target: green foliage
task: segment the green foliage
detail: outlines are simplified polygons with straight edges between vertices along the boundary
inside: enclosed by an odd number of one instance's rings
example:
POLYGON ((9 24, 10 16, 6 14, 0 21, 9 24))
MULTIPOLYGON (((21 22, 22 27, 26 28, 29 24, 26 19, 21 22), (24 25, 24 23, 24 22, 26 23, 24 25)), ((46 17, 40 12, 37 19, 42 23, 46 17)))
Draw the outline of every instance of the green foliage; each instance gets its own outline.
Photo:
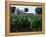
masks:
POLYGON ((42 29, 42 17, 40 15, 36 14, 31 15, 29 14, 16 14, 15 16, 11 16, 11 20, 10 31, 13 32, 21 32, 34 31, 41 31, 42 29))

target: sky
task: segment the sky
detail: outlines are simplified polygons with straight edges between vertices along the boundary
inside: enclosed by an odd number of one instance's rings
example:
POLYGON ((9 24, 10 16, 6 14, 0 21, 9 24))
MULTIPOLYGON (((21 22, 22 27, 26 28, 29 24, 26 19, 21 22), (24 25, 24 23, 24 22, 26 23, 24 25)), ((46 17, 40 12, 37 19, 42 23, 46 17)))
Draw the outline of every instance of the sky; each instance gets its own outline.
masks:
POLYGON ((28 8, 29 9, 28 13, 34 13, 35 15, 35 9, 39 6, 25 6, 15 5, 11 5, 11 7, 15 7, 21 10, 24 10, 24 8, 28 8))
POLYGON ((29 9, 28 13, 35 13, 35 11, 36 5, 35 7, 33 6, 17 6, 15 7, 21 9, 19 10, 24 10, 24 8, 28 8, 29 9))

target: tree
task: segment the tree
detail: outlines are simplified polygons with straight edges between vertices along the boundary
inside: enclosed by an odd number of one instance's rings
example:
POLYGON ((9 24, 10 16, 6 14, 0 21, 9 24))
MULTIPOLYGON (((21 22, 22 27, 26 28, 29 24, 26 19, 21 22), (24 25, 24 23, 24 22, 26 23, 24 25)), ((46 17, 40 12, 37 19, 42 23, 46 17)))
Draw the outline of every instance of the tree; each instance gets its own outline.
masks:
POLYGON ((20 14, 21 10, 20 12, 19 8, 16 8, 17 15, 18 14, 20 14))
POLYGON ((10 12, 13 13, 14 13, 16 7, 10 7, 10 12))
POLYGON ((37 14, 41 14, 42 16, 42 7, 37 7, 35 10, 35 11, 37 14))
POLYGON ((28 8, 25 8, 25 12, 28 12, 28 8))

